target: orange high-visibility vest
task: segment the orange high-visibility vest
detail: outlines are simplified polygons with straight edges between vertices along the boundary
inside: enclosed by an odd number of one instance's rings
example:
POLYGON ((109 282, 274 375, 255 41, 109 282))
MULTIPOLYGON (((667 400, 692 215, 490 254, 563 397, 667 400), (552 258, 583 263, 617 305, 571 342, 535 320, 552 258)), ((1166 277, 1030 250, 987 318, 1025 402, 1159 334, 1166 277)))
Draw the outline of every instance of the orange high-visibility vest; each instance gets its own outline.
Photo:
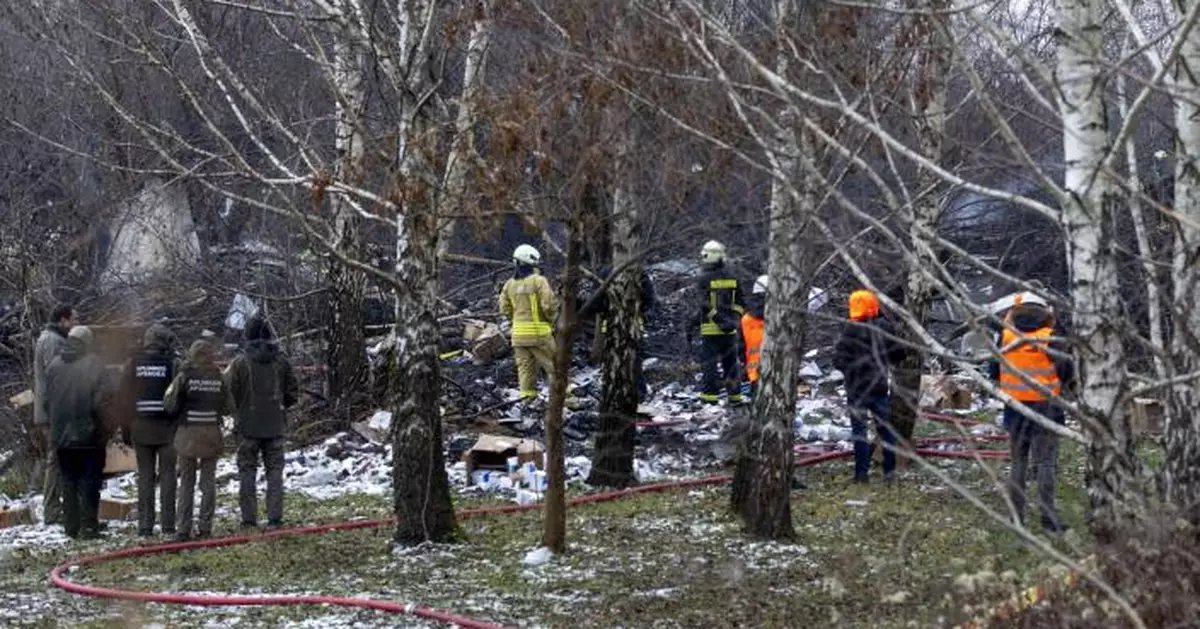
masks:
POLYGON ((757 382, 759 378, 759 370, 764 329, 764 320, 745 313, 741 319, 741 327, 745 345, 745 372, 750 382, 757 382))
POLYGON ((1022 378, 1021 373, 1042 386, 1056 396, 1061 395, 1061 385, 1053 360, 1047 351, 1048 345, 1046 339, 1052 336, 1052 328, 1045 327, 1024 335, 1005 328, 1002 337, 1002 355, 1005 360, 1001 363, 1000 378, 1000 389, 1015 399, 1022 402, 1042 402, 1048 399, 1046 395, 1022 378))

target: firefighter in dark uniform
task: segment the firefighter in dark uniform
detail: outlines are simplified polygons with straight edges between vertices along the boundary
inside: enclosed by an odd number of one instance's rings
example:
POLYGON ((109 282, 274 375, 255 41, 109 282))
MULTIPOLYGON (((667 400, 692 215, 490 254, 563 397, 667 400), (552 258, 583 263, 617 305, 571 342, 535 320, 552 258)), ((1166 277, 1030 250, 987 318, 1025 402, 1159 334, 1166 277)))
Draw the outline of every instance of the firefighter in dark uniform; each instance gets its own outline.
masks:
POLYGON ((725 263, 726 251, 724 245, 716 241, 709 241, 703 246, 701 254, 702 266, 697 286, 700 303, 688 338, 698 326, 701 337, 701 354, 703 369, 703 386, 698 398, 704 403, 713 404, 719 402, 722 385, 726 389, 729 403, 740 403, 744 400, 740 390, 741 379, 738 356, 738 334, 740 318, 745 311, 745 305, 739 281, 725 263))
POLYGON ((175 418, 165 412, 163 400, 168 388, 179 371, 180 362, 176 354, 177 338, 163 323, 154 323, 145 332, 142 351, 135 356, 125 370, 125 382, 132 399, 136 400, 136 411, 132 425, 131 436, 137 459, 138 535, 144 537, 153 536, 156 517, 155 500, 155 488, 159 489, 162 511, 161 526, 163 535, 171 535, 175 533, 176 481, 176 456, 173 445, 175 429, 175 418))

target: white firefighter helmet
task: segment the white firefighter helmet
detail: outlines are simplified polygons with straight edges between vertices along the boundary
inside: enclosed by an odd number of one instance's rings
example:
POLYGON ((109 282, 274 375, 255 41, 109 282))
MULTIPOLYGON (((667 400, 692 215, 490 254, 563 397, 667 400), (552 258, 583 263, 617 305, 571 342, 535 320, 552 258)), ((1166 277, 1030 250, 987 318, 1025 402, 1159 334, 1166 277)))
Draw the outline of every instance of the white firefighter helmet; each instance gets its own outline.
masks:
POLYGON ((703 263, 710 264, 724 261, 726 253, 724 245, 719 242, 714 240, 710 240, 704 244, 701 253, 701 259, 703 263))
POLYGON ((752 288, 752 294, 764 294, 767 292, 769 279, 768 275, 760 275, 755 281, 752 288))
POLYGON ((513 260, 519 263, 531 266, 538 266, 541 261, 540 253, 533 246, 526 244, 522 244, 515 249, 513 253, 513 260))

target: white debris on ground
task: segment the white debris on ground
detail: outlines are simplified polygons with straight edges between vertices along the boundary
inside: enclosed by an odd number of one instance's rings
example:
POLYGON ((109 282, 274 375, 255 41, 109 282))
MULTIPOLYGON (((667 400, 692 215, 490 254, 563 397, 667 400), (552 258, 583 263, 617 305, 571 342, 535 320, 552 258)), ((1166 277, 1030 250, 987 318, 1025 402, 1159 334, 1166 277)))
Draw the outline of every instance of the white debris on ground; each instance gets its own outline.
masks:
MULTIPOLYGON (((642 425, 634 465, 638 481, 643 483, 692 477, 712 472, 722 461, 715 451, 736 412, 725 404, 703 405, 697 402, 695 386, 672 382, 656 389, 640 407, 642 425)), ((376 442, 355 431, 339 433, 313 445, 286 453, 284 473, 286 489, 321 501, 349 494, 387 496, 392 490, 391 447, 386 438, 391 428, 392 412, 379 409, 361 422, 376 436, 376 442)), ((843 376, 838 371, 823 372, 817 362, 818 350, 806 353, 796 411, 795 427, 797 441, 838 450, 851 450, 849 419, 845 410, 843 376)), ((598 419, 594 404, 599 394, 599 375, 597 369, 584 369, 574 375, 571 390, 574 410, 566 411, 567 445, 566 484, 587 491, 586 480, 591 470, 591 443, 598 419)), ((484 483, 469 483, 463 461, 447 460, 447 475, 455 492, 466 495, 488 495, 527 505, 542 500, 546 474, 534 478, 499 473, 484 483)), ((0 530, 0 546, 11 548, 61 546, 68 542, 60 527, 22 525, 0 530)), ((136 497, 135 475, 131 473, 107 480, 101 493, 106 500, 131 501, 136 497)), ((236 461, 232 454, 218 461, 217 474, 219 491, 236 495, 238 488, 236 461)), ((24 499, 0 498, 0 507, 30 506, 35 523, 41 521, 41 496, 24 499)), ((994 408, 995 402, 978 395, 970 408, 958 412, 964 415, 994 408)), ((1000 428, 989 423, 969 427, 972 434, 995 434, 1000 428)), ((517 390, 502 388, 494 391, 500 399, 516 399, 517 390)), ((473 444, 473 435, 448 435, 448 440, 473 444)), ((259 490, 265 489, 265 477, 260 467, 259 490)), ((121 528, 134 525, 129 521, 109 524, 121 528)), ((226 515, 231 509, 222 506, 218 515, 226 515)))

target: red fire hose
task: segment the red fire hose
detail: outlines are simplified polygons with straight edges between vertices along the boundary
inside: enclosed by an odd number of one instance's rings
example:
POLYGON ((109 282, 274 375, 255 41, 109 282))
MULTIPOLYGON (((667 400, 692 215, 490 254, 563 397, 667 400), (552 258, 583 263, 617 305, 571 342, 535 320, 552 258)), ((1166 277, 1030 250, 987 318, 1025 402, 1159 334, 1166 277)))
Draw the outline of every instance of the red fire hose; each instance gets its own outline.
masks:
MULTIPOLYGON (((53 584, 71 593, 95 597, 148 602, 206 606, 248 606, 327 605, 371 609, 400 614, 406 614, 470 629, 509 629, 501 625, 419 605, 361 598, 315 595, 208 595, 152 592, 86 585, 71 581, 64 575, 76 567, 148 555, 189 550, 225 547, 288 537, 381 527, 393 523, 394 519, 348 522, 280 530, 257 534, 135 547, 66 560, 49 573, 53 584)), ((567 502, 570 507, 618 500, 636 495, 686 488, 722 484, 732 479, 731 475, 716 475, 708 477, 651 484, 579 497, 567 502)), ((542 504, 532 504, 459 510, 458 517, 463 519, 538 510, 542 504)), ((1004 451, 947 451, 918 447, 917 452, 925 456, 960 458, 1008 456, 1004 451)), ((796 460, 796 466, 807 466, 852 457, 852 451, 844 450, 815 453, 809 450, 802 453, 810 455, 796 460)), ((970 441, 970 437, 955 437, 960 441, 970 441)))

